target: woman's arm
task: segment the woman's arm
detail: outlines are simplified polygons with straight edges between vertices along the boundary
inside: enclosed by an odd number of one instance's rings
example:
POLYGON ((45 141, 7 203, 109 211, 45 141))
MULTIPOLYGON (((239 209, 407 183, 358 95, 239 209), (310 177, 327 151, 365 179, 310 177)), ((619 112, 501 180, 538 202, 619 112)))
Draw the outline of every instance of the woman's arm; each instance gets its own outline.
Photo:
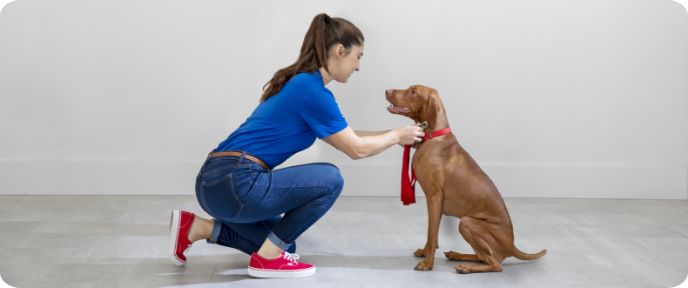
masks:
POLYGON ((327 143, 339 150, 343 152, 352 159, 360 159, 375 155, 396 144, 406 145, 421 141, 424 134, 420 127, 414 125, 386 131, 359 131, 360 135, 348 126, 344 129, 323 139, 327 143))
POLYGON ((360 137, 363 136, 373 136, 380 135, 391 131, 393 130, 375 131, 369 131, 359 130, 355 130, 354 133, 360 137))

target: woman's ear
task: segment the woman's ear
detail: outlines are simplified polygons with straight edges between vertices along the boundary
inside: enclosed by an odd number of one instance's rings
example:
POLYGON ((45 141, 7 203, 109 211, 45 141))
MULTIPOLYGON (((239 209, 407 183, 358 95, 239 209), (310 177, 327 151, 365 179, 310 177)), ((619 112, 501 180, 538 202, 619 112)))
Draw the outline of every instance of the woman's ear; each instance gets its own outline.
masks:
POLYGON ((345 57, 350 53, 349 49, 345 48, 343 44, 339 43, 337 44, 336 45, 336 51, 335 49, 336 54, 340 57, 345 57))

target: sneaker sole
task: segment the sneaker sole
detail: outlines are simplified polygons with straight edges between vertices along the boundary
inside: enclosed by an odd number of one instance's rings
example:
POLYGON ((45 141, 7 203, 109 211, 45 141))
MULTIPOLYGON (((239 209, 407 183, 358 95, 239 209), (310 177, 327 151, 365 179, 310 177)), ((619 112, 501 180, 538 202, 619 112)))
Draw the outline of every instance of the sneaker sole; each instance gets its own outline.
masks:
POLYGON ((311 276, 316 274, 316 266, 308 269, 296 271, 284 271, 266 270, 249 267, 248 270, 248 275, 258 278, 295 278, 306 277, 311 276))
POLYGON ((177 234, 179 230, 180 221, 181 213, 179 210, 173 210, 171 215, 170 222, 170 230, 169 245, 170 259, 173 264, 177 266, 184 266, 185 262, 177 258, 176 253, 177 240, 178 236, 177 234))

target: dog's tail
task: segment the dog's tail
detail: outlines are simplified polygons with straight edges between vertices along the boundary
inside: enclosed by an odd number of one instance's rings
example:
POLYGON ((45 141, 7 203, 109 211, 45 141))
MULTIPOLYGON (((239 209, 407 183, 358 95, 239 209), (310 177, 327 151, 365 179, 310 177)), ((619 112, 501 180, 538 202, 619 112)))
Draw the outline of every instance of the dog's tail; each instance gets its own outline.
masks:
POLYGON ((547 250, 545 249, 535 254, 529 254, 521 251, 516 247, 514 246, 513 256, 517 258, 522 260, 526 260, 530 261, 531 260, 535 260, 543 256, 547 253, 547 250))

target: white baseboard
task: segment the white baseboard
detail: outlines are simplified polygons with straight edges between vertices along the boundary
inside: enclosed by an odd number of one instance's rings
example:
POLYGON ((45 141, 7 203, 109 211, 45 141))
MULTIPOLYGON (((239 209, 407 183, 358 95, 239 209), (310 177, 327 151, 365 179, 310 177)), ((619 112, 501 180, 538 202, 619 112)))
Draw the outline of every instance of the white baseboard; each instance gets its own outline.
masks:
POLYGON ((62 160, 28 161, 20 160, 0 161, 0 194, 74 194, 115 195, 119 194, 132 195, 189 195, 194 194, 195 178, 202 162, 145 161, 139 160, 122 160, 104 159, 102 160, 62 160))
MULTIPOLYGON (((580 198, 654 199, 688 199, 688 168, 679 166, 591 166, 582 165, 568 166, 561 165, 553 166, 544 165, 486 164, 481 164, 482 169, 488 174, 504 197, 580 198)), ((400 194, 400 167, 393 165, 384 166, 378 165, 367 167, 362 165, 355 167, 340 167, 345 175, 345 179, 368 179, 364 181, 351 180, 345 183, 345 190, 349 195, 396 196, 400 194), (368 175, 376 175, 375 181, 368 175)), ((417 184, 417 195, 422 196, 422 191, 417 184)))
MULTIPOLYGON (((58 161, 54 160, 39 161, 31 160, 0 160, 0 195, 20 195, 24 194, 49 195, 85 194, 106 195, 122 194, 127 195, 193 195, 195 178, 202 162, 174 162, 127 160, 105 160, 58 161)), ((602 198, 639 199, 688 199, 688 166, 592 165, 497 164, 485 163, 482 167, 495 183, 504 197, 602 198)), ((346 164, 338 165, 344 176, 345 185, 342 196, 398 196, 400 187, 400 164, 346 164)), ((422 198, 423 192, 417 185, 417 196, 422 198)))

